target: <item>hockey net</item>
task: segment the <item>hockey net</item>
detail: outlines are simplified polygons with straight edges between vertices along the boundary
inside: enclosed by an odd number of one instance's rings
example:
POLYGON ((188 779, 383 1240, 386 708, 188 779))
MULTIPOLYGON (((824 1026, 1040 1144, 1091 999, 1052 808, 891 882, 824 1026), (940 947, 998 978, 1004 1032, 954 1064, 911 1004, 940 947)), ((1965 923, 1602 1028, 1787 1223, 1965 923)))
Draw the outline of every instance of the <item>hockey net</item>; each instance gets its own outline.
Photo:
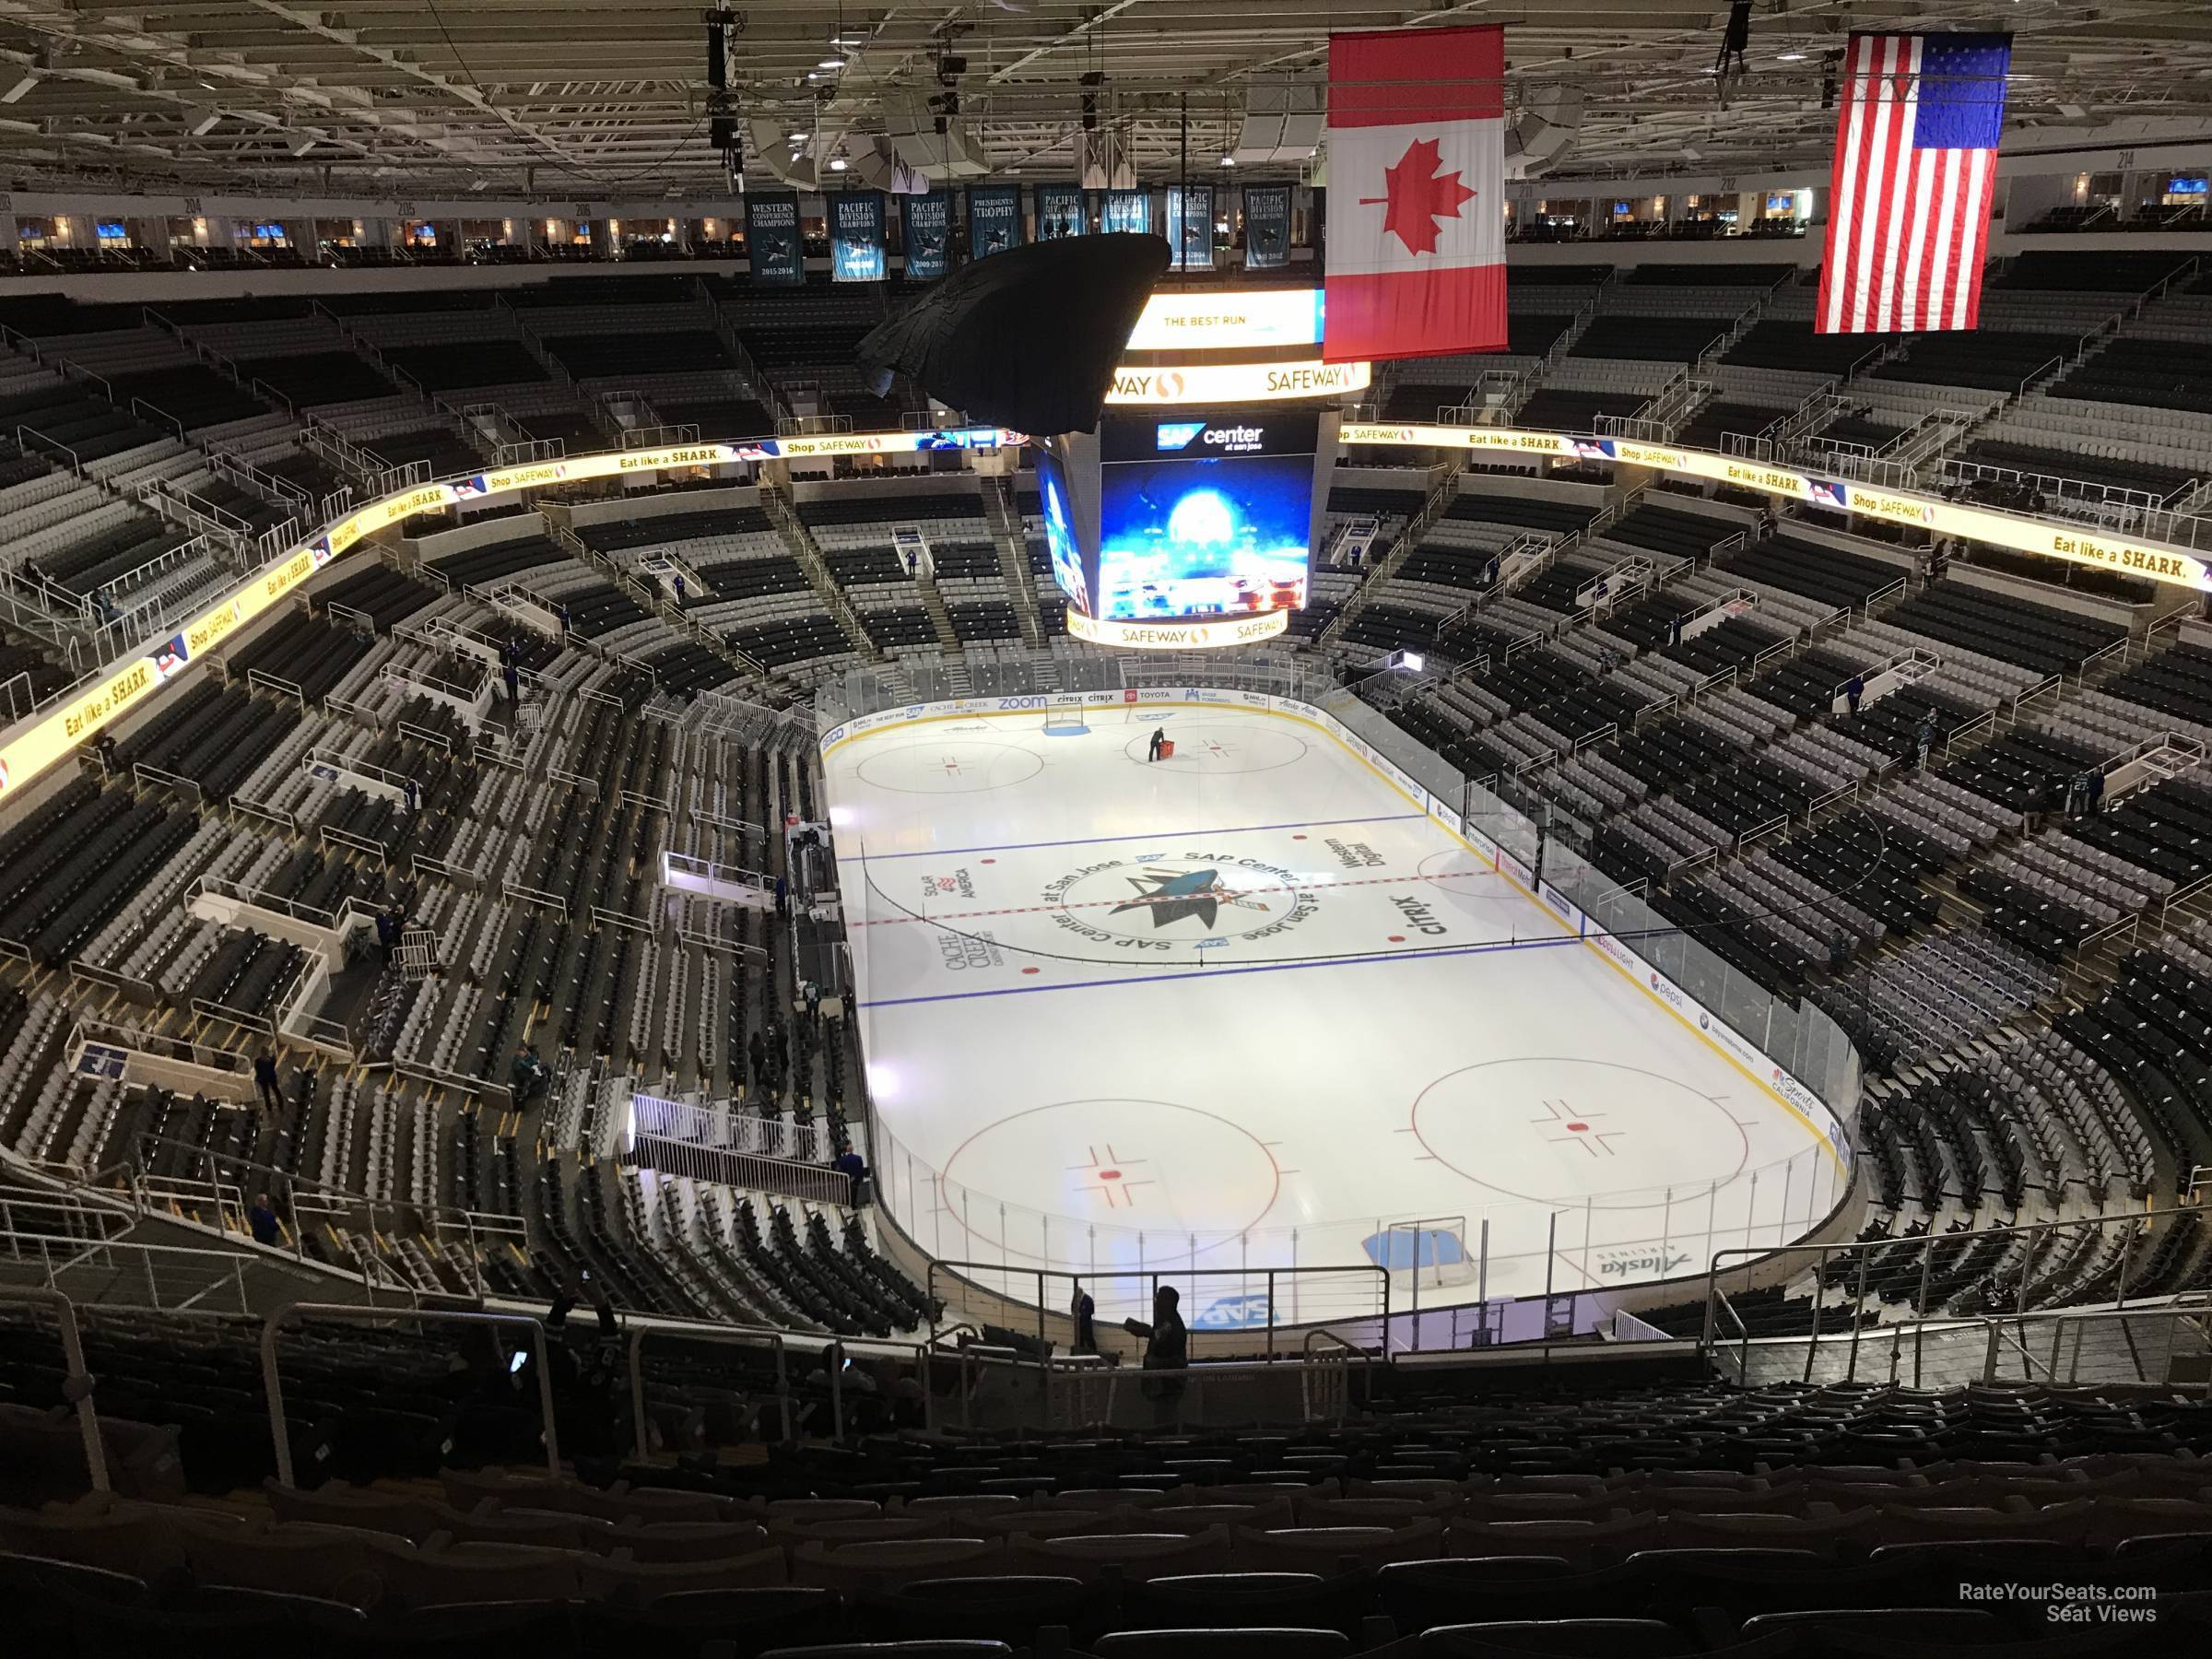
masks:
POLYGON ((1046 735, 1085 735, 1088 730, 1082 709, 1077 708, 1050 710, 1043 717, 1042 729, 1046 735))

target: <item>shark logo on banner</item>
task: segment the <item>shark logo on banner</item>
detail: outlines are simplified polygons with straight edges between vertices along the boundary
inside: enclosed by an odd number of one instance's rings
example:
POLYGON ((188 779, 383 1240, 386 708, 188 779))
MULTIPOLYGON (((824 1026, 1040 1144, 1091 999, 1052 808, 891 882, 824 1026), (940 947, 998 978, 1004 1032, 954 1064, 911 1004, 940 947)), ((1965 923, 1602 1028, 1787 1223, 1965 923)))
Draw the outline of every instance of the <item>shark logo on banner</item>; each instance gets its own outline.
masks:
POLYGON ((1037 241, 1043 241, 1083 235, 1088 232, 1088 218, 1084 189, 1078 184, 1040 184, 1036 191, 1037 241))
POLYGON ((906 277, 914 281, 934 281, 943 277, 949 268, 950 216, 951 196, 946 192, 933 192, 924 195, 901 198, 900 210, 906 277))
POLYGON ((970 188, 967 196, 970 258, 977 259, 1021 246, 1025 241, 1020 185, 998 185, 970 188))
POLYGON ((1171 186, 1167 191, 1167 235, 1172 251, 1175 269, 1210 269, 1213 264, 1214 189, 1211 185, 1171 186))
POLYGON ((884 197, 877 191, 855 191, 831 196, 829 200, 833 281, 841 282, 883 281, 887 276, 887 260, 884 246, 884 197))
POLYGON ((1105 194, 1101 206, 1101 229, 1107 233, 1149 234, 1152 228, 1149 193, 1143 188, 1109 190, 1105 194))
POLYGON ((748 194, 746 204, 747 246, 754 282, 796 285, 805 281, 804 253, 799 223, 798 198, 794 193, 748 194))
POLYGON ((1247 186, 1242 194, 1245 239, 1244 264, 1247 269, 1277 268, 1287 265, 1290 238, 1290 191, 1288 185, 1247 186))

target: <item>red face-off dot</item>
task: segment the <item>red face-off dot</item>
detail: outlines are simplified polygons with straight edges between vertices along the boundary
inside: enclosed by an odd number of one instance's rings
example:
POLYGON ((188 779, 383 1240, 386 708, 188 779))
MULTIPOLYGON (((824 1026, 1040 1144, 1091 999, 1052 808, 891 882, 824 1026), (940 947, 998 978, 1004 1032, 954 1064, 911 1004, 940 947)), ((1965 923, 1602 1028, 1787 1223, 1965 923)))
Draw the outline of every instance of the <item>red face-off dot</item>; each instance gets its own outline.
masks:
POLYGON ((1027 966, 1020 971, 1026 975, 1033 975, 1041 972, 1040 968, 1033 966, 1027 966))
POLYGON ((1101 1170, 1099 1173, 1101 1181, 1113 1181, 1121 1178, 1121 1172, 1117 1170, 1101 1170))
POLYGON ((1406 935, 1392 935, 1387 936, 1387 942, 1395 943, 1401 943, 1406 942, 1406 935))
POLYGON ((980 863, 986 865, 993 865, 996 862, 994 858, 982 858, 980 863))
POLYGON ((1572 1132, 1586 1132, 1589 1126, 1586 1123, 1570 1122, 1564 1127, 1572 1132))

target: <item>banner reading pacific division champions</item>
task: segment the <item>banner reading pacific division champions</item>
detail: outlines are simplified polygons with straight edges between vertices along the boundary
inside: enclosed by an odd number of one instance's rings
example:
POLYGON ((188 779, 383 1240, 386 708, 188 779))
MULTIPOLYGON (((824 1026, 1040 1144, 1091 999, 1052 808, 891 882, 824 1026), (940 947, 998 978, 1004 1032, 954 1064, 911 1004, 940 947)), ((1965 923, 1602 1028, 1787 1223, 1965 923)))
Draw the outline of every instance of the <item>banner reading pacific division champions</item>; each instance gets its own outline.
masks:
POLYGON ((1290 191, 1288 185, 1247 186, 1242 194, 1245 239, 1244 264, 1247 269, 1277 268, 1287 265, 1290 238, 1290 191))
POLYGON ((795 285, 805 283, 804 253, 799 224, 798 200, 795 193, 748 194, 746 205, 747 242, 752 277, 755 282, 795 285))
POLYGON ((902 197, 900 204, 906 276, 909 280, 932 282, 946 276, 949 265, 950 196, 947 192, 933 192, 924 195, 902 197))
POLYGON ((1088 218, 1084 189, 1078 184, 1041 184, 1037 187, 1036 199, 1037 215, 1036 238, 1040 242, 1087 234, 1088 218))
POLYGON ((1020 246, 1025 241, 1020 185, 998 185, 970 188, 967 194, 970 258, 978 259, 1020 246))
POLYGON ((1213 189, 1210 185, 1170 186, 1167 191, 1167 234, 1175 269, 1210 269, 1213 264, 1213 189))
POLYGON ((830 196, 829 206, 833 281, 862 282, 885 280, 888 273, 884 240, 884 198, 877 191, 854 191, 830 196))
POLYGON ((1110 190, 1105 193, 1101 206, 1101 229, 1104 232, 1146 234, 1151 231, 1150 196, 1147 190, 1136 188, 1110 190))

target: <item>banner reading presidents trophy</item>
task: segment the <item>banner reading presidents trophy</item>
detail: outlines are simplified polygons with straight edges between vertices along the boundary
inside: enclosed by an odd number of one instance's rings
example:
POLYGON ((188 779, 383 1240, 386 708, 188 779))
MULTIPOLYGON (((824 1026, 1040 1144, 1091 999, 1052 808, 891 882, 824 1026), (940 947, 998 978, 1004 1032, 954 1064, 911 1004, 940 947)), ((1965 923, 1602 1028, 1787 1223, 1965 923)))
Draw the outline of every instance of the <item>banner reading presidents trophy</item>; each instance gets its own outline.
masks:
POLYGON ((747 244, 752 277, 755 282, 798 285, 805 281, 804 253, 799 223, 798 199, 794 193, 748 194, 746 204, 747 244))
POLYGON ((967 194, 970 258, 979 259, 1022 245, 1024 238, 1020 185, 971 186, 967 194))
POLYGON ((1084 189, 1078 184, 1048 184, 1038 185, 1036 193, 1037 223, 1036 233, 1039 242, 1084 235, 1088 229, 1088 214, 1084 189))
POLYGON ((833 281, 841 282, 885 281, 887 275, 887 260, 884 243, 884 197, 877 191, 853 191, 830 196, 829 206, 833 281))
POLYGON ((1243 192, 1243 213, 1245 239, 1244 264, 1247 269, 1277 268, 1287 265, 1290 236, 1290 188, 1287 185, 1247 186, 1243 192))
POLYGON ((1109 190, 1105 193, 1101 206, 1101 229, 1108 233, 1149 233, 1152 228, 1149 192, 1143 188, 1109 190))
POLYGON ((922 195, 902 197, 900 204, 906 276, 911 281, 934 281, 941 278, 948 272, 951 198, 949 193, 939 191, 922 195))

